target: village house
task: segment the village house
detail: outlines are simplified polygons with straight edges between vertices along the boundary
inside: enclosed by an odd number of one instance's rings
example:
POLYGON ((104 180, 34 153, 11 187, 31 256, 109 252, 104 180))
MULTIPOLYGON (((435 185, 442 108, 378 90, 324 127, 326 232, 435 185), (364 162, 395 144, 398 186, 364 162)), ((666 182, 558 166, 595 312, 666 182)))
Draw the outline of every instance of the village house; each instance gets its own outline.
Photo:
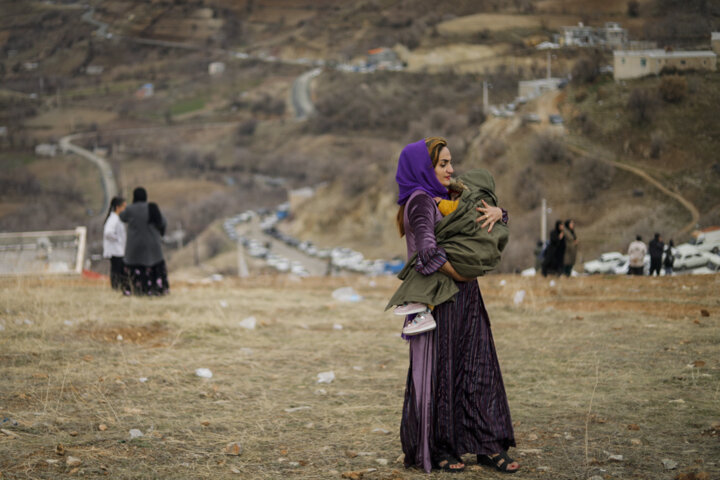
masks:
POLYGON ((658 49, 638 50, 633 51, 617 50, 613 52, 614 59, 613 72, 615 80, 638 78, 650 75, 659 75, 664 69, 681 71, 694 70, 715 71, 717 67, 717 54, 712 51, 677 51, 658 49))
POLYGON ((530 99, 536 98, 546 92, 558 90, 559 87, 564 80, 561 78, 545 78, 533 80, 521 81, 518 84, 518 96, 523 98, 530 99))
POLYGON ((556 37, 556 43, 566 47, 588 47, 597 46, 609 48, 620 48, 628 42, 628 35, 627 30, 621 27, 619 23, 615 22, 608 22, 602 27, 597 27, 586 26, 581 22, 576 26, 565 26, 561 27, 562 33, 556 37))

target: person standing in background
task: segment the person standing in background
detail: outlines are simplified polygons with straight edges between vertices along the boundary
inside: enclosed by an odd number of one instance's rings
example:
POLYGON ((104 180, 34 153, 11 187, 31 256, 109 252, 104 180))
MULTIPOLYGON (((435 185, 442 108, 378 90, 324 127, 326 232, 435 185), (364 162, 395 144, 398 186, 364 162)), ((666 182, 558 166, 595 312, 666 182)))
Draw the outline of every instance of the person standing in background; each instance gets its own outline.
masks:
POLYGON ((561 275, 563 271, 563 263, 565 248, 565 236, 563 220, 557 220, 554 228, 550 235, 550 239, 544 257, 542 267, 542 275, 546 277, 549 273, 557 275, 561 275))
POLYGON ((126 272, 129 278, 130 288, 124 293, 128 294, 157 296, 169 294, 169 285, 166 266, 162 250, 162 238, 164 234, 167 222, 156 204, 147 202, 147 193, 143 187, 137 187, 133 193, 133 203, 126 208, 119 216, 122 221, 128 223, 127 243, 125 253, 125 260, 126 272))
POLYGON ((571 276, 573 267, 576 261, 578 240, 574 229, 575 225, 574 220, 570 219, 565 221, 565 233, 564 238, 565 248, 563 258, 563 271, 566 276, 571 276))
POLYGON ((631 242, 628 249, 629 264, 628 275, 644 275, 644 259, 647 249, 640 235, 637 235, 635 241, 631 242))
POLYGON ((108 213, 105 220, 103 231, 103 258, 110 259, 110 276, 111 288, 117 290, 122 289, 125 283, 124 262, 123 258, 125 253, 127 235, 125 227, 119 217, 119 215, 126 207, 126 201, 121 196, 114 196, 111 201, 108 213))
POLYGON ((672 275, 673 271, 674 257, 673 249, 674 247, 674 243, 672 239, 670 239, 668 245, 666 246, 664 259, 663 260, 663 266, 665 271, 665 275, 668 276, 672 275))
POLYGON ((661 236, 659 233, 655 233, 653 239, 649 243, 650 266, 649 275, 652 276, 655 272, 659 277, 662 264, 662 260, 664 251, 664 244, 661 236))

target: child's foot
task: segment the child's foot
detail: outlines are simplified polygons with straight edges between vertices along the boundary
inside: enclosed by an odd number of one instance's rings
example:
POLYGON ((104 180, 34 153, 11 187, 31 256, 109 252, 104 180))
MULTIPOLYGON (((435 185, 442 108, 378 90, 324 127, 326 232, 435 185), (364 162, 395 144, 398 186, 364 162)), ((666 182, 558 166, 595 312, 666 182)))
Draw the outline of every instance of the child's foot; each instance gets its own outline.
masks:
POLYGON ((436 323, 432 314, 429 310, 417 314, 410 324, 403 328, 402 333, 407 336, 417 335, 432 330, 436 328, 436 323))
POLYGON ((416 313, 421 313, 426 311, 429 309, 426 305, 419 303, 405 303, 404 305, 398 306, 394 309, 394 314, 403 316, 416 313))

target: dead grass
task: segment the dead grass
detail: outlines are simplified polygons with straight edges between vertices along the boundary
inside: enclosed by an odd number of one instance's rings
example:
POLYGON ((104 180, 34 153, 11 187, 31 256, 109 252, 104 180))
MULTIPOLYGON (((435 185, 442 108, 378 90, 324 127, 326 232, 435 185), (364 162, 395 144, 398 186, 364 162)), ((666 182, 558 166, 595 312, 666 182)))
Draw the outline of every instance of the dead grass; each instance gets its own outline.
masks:
MULTIPOLYGON (((365 479, 446 478, 441 473, 424 476, 395 462, 401 452, 398 431, 407 363, 407 347, 398 337, 399 321, 381 310, 396 284, 396 279, 343 278, 294 280, 279 275, 205 286, 174 284, 170 297, 154 299, 123 298, 107 290, 105 282, 69 280, 3 280, 0 296, 0 420, 3 428, 18 437, 0 434, 0 472, 7 478, 107 477, 112 478, 340 478, 342 472, 378 468, 365 479), (342 304, 331 300, 332 289, 352 285, 366 298, 360 303, 342 304), (224 445, 237 440, 245 449, 239 457, 223 454, 224 445), (333 370, 338 378, 331 384, 316 384, 316 373, 333 370), (257 330, 244 330, 237 323, 252 314, 259 321, 257 330), (212 369, 213 379, 200 379, 193 372, 200 367, 212 369), (69 454, 83 461, 76 471, 64 464, 69 454), (140 429, 145 436, 130 441, 129 430, 140 429), (64 457, 54 453, 59 443, 65 450, 64 457), (376 462, 378 458, 388 459, 387 467, 376 462)), ((560 279, 551 287, 548 280, 495 275, 480 280, 490 314, 516 430, 518 449, 514 450, 528 479, 624 478, 672 478, 676 472, 663 471, 662 458, 679 462, 678 471, 706 471, 712 478, 720 474, 718 432, 720 393, 718 276, 687 276, 664 279, 604 277, 560 279), (511 299, 520 288, 526 291, 525 301, 517 307, 511 299), (608 460, 609 454, 624 455, 621 463, 608 460)), ((498 478, 502 475, 483 469, 482 478, 498 478)), ((474 466, 460 478, 478 475, 474 466)))

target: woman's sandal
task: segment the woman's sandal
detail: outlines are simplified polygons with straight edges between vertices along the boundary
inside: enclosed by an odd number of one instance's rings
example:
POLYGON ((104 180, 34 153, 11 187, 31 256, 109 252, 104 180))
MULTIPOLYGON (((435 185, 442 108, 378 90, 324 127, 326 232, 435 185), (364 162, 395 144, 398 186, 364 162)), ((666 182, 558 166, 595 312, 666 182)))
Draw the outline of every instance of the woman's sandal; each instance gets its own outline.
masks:
POLYGON ((478 464, 482 465, 491 466, 503 473, 516 473, 520 468, 510 469, 509 466, 516 461, 508 456, 507 452, 503 451, 495 455, 477 455, 478 464))
POLYGON ((446 472, 457 473, 463 472, 465 470, 465 466, 463 462, 459 459, 450 454, 444 454, 437 459, 434 463, 434 466, 446 472), (462 467, 452 467, 455 465, 462 465, 462 467))

